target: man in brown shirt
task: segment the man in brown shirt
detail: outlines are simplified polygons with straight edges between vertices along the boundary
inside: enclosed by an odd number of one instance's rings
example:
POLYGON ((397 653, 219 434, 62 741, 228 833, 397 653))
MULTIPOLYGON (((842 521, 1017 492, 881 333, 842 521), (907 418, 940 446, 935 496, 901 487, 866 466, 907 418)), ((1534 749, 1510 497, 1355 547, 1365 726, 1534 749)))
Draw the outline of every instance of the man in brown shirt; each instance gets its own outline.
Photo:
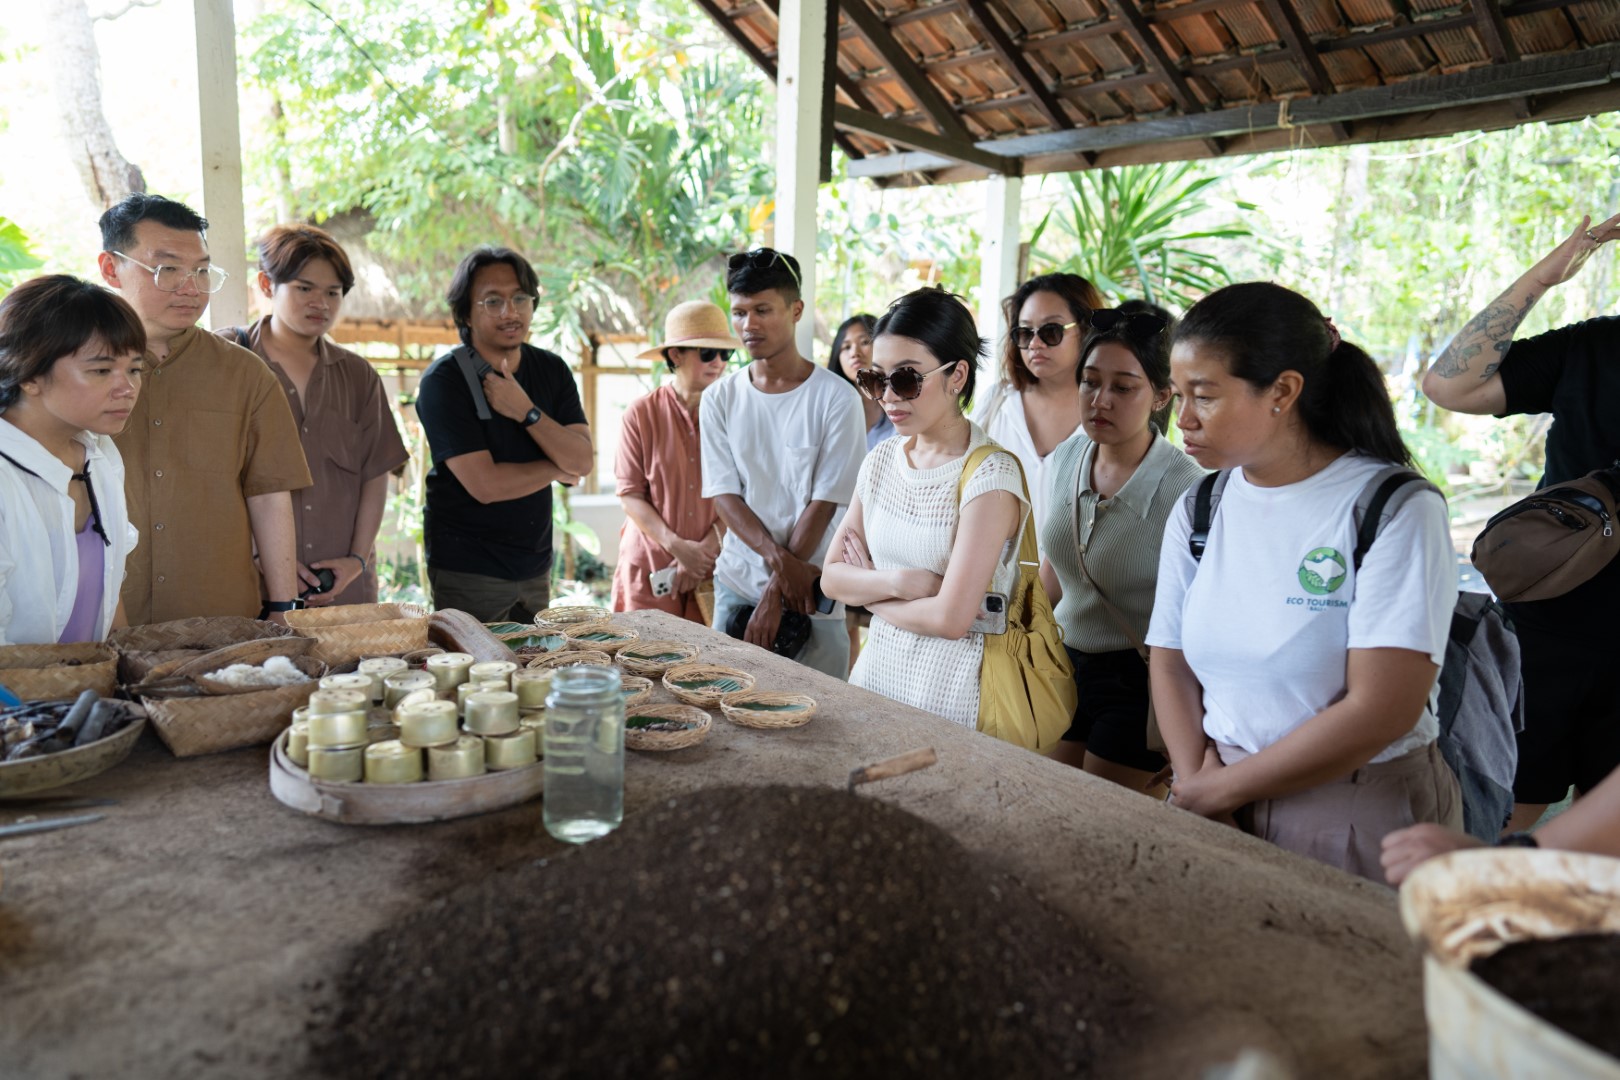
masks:
POLYGON ((125 460, 130 517, 142 540, 130 555, 122 595, 130 625, 209 615, 260 616, 282 621, 284 612, 300 607, 295 569, 295 533, 290 492, 312 483, 282 386, 258 357, 195 326, 226 274, 211 265, 205 237, 207 222, 184 205, 158 196, 131 194, 100 218, 104 250, 97 260, 105 282, 133 306, 149 336, 145 385, 122 435, 115 440, 125 460), (261 607, 260 570, 269 602, 261 607))

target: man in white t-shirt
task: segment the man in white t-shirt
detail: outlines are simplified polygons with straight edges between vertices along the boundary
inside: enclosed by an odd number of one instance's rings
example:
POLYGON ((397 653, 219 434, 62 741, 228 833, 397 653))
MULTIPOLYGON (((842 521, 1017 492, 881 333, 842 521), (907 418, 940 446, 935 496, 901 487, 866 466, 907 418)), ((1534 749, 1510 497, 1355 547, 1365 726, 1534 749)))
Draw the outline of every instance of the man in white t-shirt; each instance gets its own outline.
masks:
POLYGON ((798 354, 794 327, 805 311, 799 292, 799 266, 792 256, 763 248, 730 257, 727 278, 732 324, 753 362, 719 381, 703 397, 700 414, 703 496, 711 499, 728 530, 715 569, 714 627, 724 632, 740 608, 753 607, 742 639, 770 650, 777 641, 784 611, 810 616, 811 635, 795 657, 799 662, 840 679, 847 677, 849 650, 841 604, 817 611, 818 580, 829 542, 851 500, 865 447, 864 412, 853 386, 798 354))

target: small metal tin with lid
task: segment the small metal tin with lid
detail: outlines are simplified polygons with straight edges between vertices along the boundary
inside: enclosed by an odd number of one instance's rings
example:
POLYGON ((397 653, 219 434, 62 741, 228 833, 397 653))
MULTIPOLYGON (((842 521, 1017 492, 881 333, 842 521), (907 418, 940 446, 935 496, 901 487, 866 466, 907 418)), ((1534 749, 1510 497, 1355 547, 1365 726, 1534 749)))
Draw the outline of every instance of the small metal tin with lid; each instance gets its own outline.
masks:
POLYGON ((415 691, 424 689, 431 692, 436 690, 436 682, 433 675, 425 671, 406 671, 394 672, 384 678, 385 691, 384 704, 389 708, 395 708, 406 695, 415 691))
POLYGON ((308 744, 311 749, 318 748, 332 749, 365 746, 368 740, 369 715, 364 711, 337 713, 310 713, 306 722, 308 744))
POLYGON ((434 678, 436 687, 442 692, 452 691, 457 686, 468 681, 470 670, 474 663, 474 657, 465 653, 448 652, 429 657, 424 668, 434 678))
POLYGON ((424 773, 423 755, 420 749, 409 747, 396 740, 378 742, 366 748, 364 754, 364 778, 366 783, 414 783, 422 780, 424 773))
POLYGON ((546 697, 551 687, 553 671, 541 669, 523 669, 513 673, 511 680, 511 688, 519 697, 520 709, 544 709, 546 697))
POLYGON ((448 745, 427 748, 426 753, 428 765, 428 780, 433 781, 464 779, 485 773, 485 744, 482 738, 475 736, 461 736, 448 745))
POLYGON ((317 715, 355 712, 366 713, 370 705, 369 697, 360 691, 341 689, 319 689, 310 695, 307 707, 309 716, 313 717, 317 715))
POLYGON ((374 701, 383 701, 385 694, 385 680, 388 675, 408 670, 409 666, 404 659, 397 657, 378 657, 360 660, 356 672, 370 678, 373 684, 372 697, 374 701))
POLYGON ((286 753, 289 760, 301 767, 307 767, 309 743, 308 738, 308 722, 294 722, 289 729, 286 744, 286 753))
POLYGON ((407 747, 420 748, 443 745, 454 742, 458 737, 458 721, 454 702, 434 700, 402 706, 399 712, 399 741, 407 747))
POLYGON ((358 782, 363 778, 365 746, 346 748, 324 748, 311 745, 309 752, 308 772, 312 779, 330 782, 358 782))
POLYGON ((492 688, 485 687, 469 681, 456 687, 455 694, 455 700, 458 716, 464 717, 466 710, 465 703, 468 695, 492 688))
POLYGON ((469 681, 483 685, 491 685, 498 689, 506 690, 511 688, 511 676, 518 668, 518 664, 508 661, 490 661, 473 664, 469 671, 469 681))
POLYGON ((465 725, 468 732, 484 736, 509 734, 519 729, 519 707, 517 695, 509 691, 483 690, 466 695, 465 725))
POLYGON ((373 685, 370 676, 356 673, 332 674, 322 677, 319 683, 319 689, 324 691, 347 690, 360 692, 365 695, 368 707, 373 698, 373 685))
POLYGON ((515 769, 534 764, 538 759, 534 730, 521 728, 514 733, 499 735, 488 735, 484 737, 486 767, 491 770, 515 769))
POLYGON ((410 706, 424 702, 432 702, 441 700, 434 689, 428 688, 422 688, 408 692, 390 711, 393 717, 393 722, 397 724, 399 713, 410 706))

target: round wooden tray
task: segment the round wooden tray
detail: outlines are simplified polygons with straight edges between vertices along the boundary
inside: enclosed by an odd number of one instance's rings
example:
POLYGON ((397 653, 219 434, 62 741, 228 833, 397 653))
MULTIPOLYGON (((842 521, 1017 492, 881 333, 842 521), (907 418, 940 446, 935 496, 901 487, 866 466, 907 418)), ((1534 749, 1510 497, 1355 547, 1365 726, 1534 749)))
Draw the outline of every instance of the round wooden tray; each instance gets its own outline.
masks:
POLYGON ((676 704, 661 704, 627 707, 625 737, 627 749, 646 751, 671 751, 697 745, 706 739, 712 727, 710 714, 695 706, 676 704), (682 731, 652 731, 631 726, 631 721, 647 716, 662 721, 671 721, 687 725, 682 731))
POLYGON ((671 668, 695 660, 699 653, 698 647, 688 643, 670 639, 640 641, 621 649, 617 655, 617 662, 627 673, 652 678, 658 678, 671 668))
POLYGON ((285 755, 287 733, 283 731, 273 743, 269 764, 270 788, 276 799, 293 809, 342 824, 378 825, 426 823, 470 816, 502 809, 531 800, 543 791, 543 763, 457 780, 396 784, 336 783, 315 780, 285 755))
POLYGON ((681 664, 666 671, 662 680, 664 686, 681 702, 705 708, 717 708, 723 695, 751 690, 757 681, 751 674, 734 668, 704 663, 681 664), (717 685, 683 686, 682 682, 697 682, 705 680, 728 680, 717 685))
POLYGON ((566 643, 565 648, 571 650, 604 652, 610 655, 639 641, 639 635, 636 631, 616 625, 606 620, 571 625, 562 632, 566 643))
POLYGON ((0 797, 9 797, 37 792, 74 783, 92 777, 110 769, 126 758, 147 722, 142 709, 139 716, 126 727, 110 736, 84 746, 53 754, 0 764, 0 797))
POLYGON ((742 691, 724 695, 720 701, 721 712, 730 720, 742 726, 759 729, 776 730, 791 728, 805 724, 815 715, 816 701, 808 695, 758 691, 742 691))

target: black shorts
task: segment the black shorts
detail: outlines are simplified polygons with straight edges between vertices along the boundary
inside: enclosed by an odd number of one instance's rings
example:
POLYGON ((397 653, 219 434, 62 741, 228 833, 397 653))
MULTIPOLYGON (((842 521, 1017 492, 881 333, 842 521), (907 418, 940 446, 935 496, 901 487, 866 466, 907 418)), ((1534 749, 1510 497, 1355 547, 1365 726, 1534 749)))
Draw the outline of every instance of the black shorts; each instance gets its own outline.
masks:
POLYGON ((1107 762, 1155 773, 1166 765, 1164 756, 1146 747, 1146 726, 1149 697, 1148 669, 1135 649, 1089 654, 1065 647, 1075 669, 1078 703, 1071 726, 1062 738, 1085 743, 1087 752, 1107 762))
POLYGON ((1563 800, 1572 784, 1582 793, 1590 791, 1620 765, 1620 693, 1615 682, 1613 637, 1604 633, 1588 639, 1549 634, 1531 624, 1520 624, 1518 629, 1525 710, 1525 729, 1518 737, 1519 760, 1514 785, 1515 801, 1530 804, 1551 804, 1563 800))

